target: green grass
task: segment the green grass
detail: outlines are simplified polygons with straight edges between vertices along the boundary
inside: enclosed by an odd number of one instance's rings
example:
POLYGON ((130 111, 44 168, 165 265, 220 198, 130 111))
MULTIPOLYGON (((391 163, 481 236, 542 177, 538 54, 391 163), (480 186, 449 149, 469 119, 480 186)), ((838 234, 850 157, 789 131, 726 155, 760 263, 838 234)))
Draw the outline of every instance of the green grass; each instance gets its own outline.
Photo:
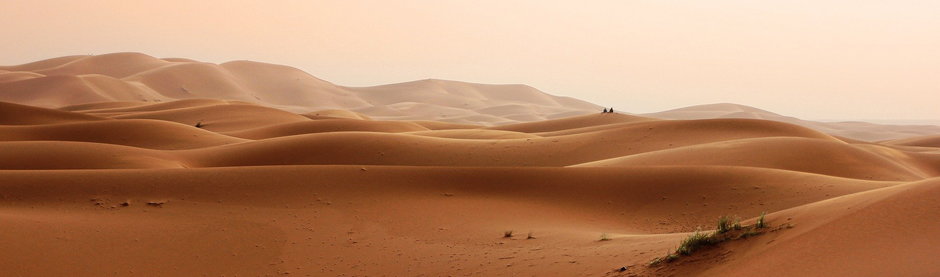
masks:
POLYGON ((716 241, 714 233, 704 232, 697 230, 695 232, 681 242, 675 253, 683 255, 690 255, 695 251, 705 246, 711 245, 715 243, 716 241))
MULTIPOLYGON (((679 243, 679 247, 665 256, 656 258, 649 263, 649 266, 654 266, 666 262, 671 262, 681 257, 690 255, 696 251, 706 247, 730 240, 745 238, 762 234, 759 230, 766 227, 766 223, 764 219, 766 213, 764 211, 753 226, 741 226, 739 217, 733 216, 725 216, 719 217, 716 230, 712 232, 697 230, 679 243)), ((602 241, 603 239, 606 234, 602 234, 602 241)))
POLYGON ((755 224, 755 227, 758 228, 764 228, 766 227, 764 217, 765 219, 766 212, 762 212, 755 224))
POLYGON ((733 229, 735 230, 739 230, 742 228, 740 224, 740 219, 735 216, 723 216, 719 217, 717 226, 716 231, 719 234, 725 233, 733 229))

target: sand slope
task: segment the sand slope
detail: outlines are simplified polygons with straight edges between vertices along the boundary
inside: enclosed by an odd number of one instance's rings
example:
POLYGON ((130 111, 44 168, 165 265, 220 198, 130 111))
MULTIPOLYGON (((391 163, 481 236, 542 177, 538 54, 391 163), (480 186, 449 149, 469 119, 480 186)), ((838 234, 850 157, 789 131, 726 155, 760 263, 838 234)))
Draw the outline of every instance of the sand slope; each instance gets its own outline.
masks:
POLYGON ((587 163, 577 166, 624 166, 647 165, 724 165, 761 167, 782 169, 861 179, 908 181, 919 180, 927 177, 927 173, 917 170, 915 165, 909 165, 905 161, 895 160, 843 143, 825 140, 801 138, 770 137, 727 141, 682 147, 587 163))
POLYGON ((120 274, 191 275, 196 272, 215 275, 265 275, 289 272, 293 275, 368 275, 451 274, 500 275, 525 274, 600 275, 616 266, 642 263, 671 245, 677 237, 667 232, 683 231, 711 222, 711 218, 730 211, 752 214, 810 203, 838 195, 892 185, 888 182, 870 182, 775 170, 697 167, 616 169, 602 168, 497 168, 397 167, 369 166, 365 172, 358 166, 302 166, 298 167, 256 167, 183 170, 49 171, 42 174, 18 171, 0 173, 0 189, 7 200, 0 204, 0 217, 10 224, 0 226, 5 235, 0 240, 12 250, 0 252, 2 267, 7 274, 120 274), (602 231, 618 236, 612 242, 596 242, 602 231), (501 239, 504 230, 516 230, 521 238, 501 239), (531 230, 537 238, 529 241, 523 237, 531 230), (51 266, 55 260, 69 261, 51 266))
POLYGON ((0 141, 70 141, 93 142, 156 149, 189 149, 230 144, 244 141, 239 139, 172 122, 156 120, 129 119, 131 120, 104 120, 76 123, 69 123, 22 126, 12 126, 0 125, 0 141))
POLYGON ((11 103, 0 102, 0 125, 33 125, 72 122, 81 122, 103 120, 106 118, 97 116, 71 112, 20 105, 11 103))
POLYGON ((886 141, 883 143, 894 145, 914 146, 927 147, 940 148, 940 135, 929 135, 931 136, 912 137, 904 139, 901 139, 886 141))
POLYGON ((759 276, 764 275, 813 276, 928 276, 940 274, 933 258, 940 250, 936 248, 937 238, 928 234, 940 230, 940 224, 930 219, 940 216, 940 202, 936 199, 940 191, 937 178, 929 180, 858 193, 800 206, 769 215, 767 219, 771 225, 783 225, 792 224, 792 228, 743 241, 731 243, 707 252, 721 258, 687 262, 677 266, 656 272, 645 272, 649 275, 759 276), (806 257, 827 257, 817 259, 806 257))

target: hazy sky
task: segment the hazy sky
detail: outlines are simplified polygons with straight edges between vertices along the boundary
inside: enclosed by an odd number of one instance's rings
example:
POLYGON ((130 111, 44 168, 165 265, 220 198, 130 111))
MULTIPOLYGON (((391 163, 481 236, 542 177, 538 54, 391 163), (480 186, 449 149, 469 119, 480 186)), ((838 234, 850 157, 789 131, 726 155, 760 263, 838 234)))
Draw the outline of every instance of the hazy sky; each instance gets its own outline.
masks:
POLYGON ((84 1, 2 0, 0 7, 0 64, 11 65, 58 56, 133 51, 160 57, 182 57, 214 62, 245 59, 290 65, 340 85, 363 86, 435 78, 484 83, 524 83, 553 94, 570 96, 631 112, 650 112, 704 103, 729 102, 745 104, 807 119, 940 119, 940 1, 793 0, 779 1, 730 0, 570 1, 530 0, 469 1, 420 0, 408 1, 233 1, 182 0, 144 1, 84 1))

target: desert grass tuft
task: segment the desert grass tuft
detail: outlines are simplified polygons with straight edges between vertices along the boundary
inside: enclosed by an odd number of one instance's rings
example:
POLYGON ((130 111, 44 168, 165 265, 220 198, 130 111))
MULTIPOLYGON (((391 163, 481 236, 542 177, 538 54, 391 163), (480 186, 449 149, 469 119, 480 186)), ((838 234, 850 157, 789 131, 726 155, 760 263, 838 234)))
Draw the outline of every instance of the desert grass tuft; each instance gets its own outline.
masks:
POLYGON ((602 233, 600 237, 599 241, 608 241, 612 240, 608 234, 606 233, 602 233))
POLYGON ((737 217, 727 216, 721 216, 718 220, 716 231, 719 235, 727 232, 733 229, 737 230, 741 229, 740 221, 737 217))
POLYGON ((711 245, 715 243, 716 241, 713 233, 703 232, 697 229, 695 232, 681 242, 675 253, 683 255, 690 255, 695 251, 705 246, 711 245))
POLYGON ((513 232, 513 230, 506 230, 508 231, 504 231, 504 233, 503 237, 505 238, 509 238, 513 237, 514 230, 513 232))
POLYGON ((766 228, 765 219, 766 212, 762 212, 755 224, 755 227, 758 228, 766 228))
MULTIPOLYGON (((670 262, 684 256, 690 255, 696 251, 709 246, 721 243, 725 241, 745 238, 764 234, 760 229, 767 227, 764 219, 766 212, 763 212, 754 225, 742 225, 738 216, 725 216, 719 217, 716 230, 713 232, 702 231, 700 228, 679 243, 681 244, 673 251, 664 256, 656 258, 649 263, 649 266, 655 266, 665 262, 670 262)), ((785 228, 792 228, 792 225, 788 224, 785 228)))

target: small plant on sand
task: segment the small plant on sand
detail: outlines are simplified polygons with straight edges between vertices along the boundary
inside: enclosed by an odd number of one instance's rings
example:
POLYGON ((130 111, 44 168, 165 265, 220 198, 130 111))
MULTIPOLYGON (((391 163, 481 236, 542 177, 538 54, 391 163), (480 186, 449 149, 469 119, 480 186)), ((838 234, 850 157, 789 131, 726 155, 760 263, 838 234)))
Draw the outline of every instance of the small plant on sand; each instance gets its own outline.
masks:
POLYGON ((531 232, 528 232, 526 239, 535 239, 534 234, 533 236, 533 232, 529 231, 531 232))
POLYGON ((763 233, 760 229, 765 228, 766 224, 764 220, 765 213, 762 213, 753 226, 741 226, 739 217, 723 216, 719 218, 716 230, 713 232, 705 232, 697 230, 682 241, 678 247, 672 252, 665 256, 656 258, 649 263, 649 266, 655 266, 664 262, 670 262, 677 259, 681 256, 687 256, 700 249, 708 246, 717 244, 725 241, 745 238, 759 235, 763 233))
POLYGON ((723 216, 719 218, 716 230, 717 234, 722 234, 727 232, 733 229, 738 230, 742 228, 740 224, 740 220, 736 217, 728 216, 723 216))
POLYGON ((675 253, 683 255, 689 255, 695 251, 705 246, 711 245, 715 243, 716 241, 713 233, 703 232, 697 229, 695 232, 681 242, 675 253))
POLYGON ((509 238, 513 237, 513 230, 506 230, 508 231, 504 231, 504 233, 503 237, 505 238, 509 238))
POLYGON ((202 128, 203 126, 202 122, 201 121, 197 122, 194 126, 197 128, 202 128))
POLYGON ((599 242, 600 241, 608 241, 612 240, 608 234, 606 233, 602 233, 600 236, 599 242))
POLYGON ((758 228, 764 228, 766 227, 764 217, 765 219, 766 212, 762 212, 755 224, 755 227, 758 228))

